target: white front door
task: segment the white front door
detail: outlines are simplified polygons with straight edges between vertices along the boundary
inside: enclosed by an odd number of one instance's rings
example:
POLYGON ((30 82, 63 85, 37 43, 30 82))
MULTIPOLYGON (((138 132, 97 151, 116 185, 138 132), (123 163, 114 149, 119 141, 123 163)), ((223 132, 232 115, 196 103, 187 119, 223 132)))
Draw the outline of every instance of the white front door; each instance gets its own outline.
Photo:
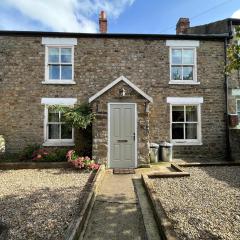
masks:
POLYGON ((136 167, 136 131, 136 105, 133 103, 109 103, 109 132, 108 130, 109 137, 109 168, 132 168, 136 167))

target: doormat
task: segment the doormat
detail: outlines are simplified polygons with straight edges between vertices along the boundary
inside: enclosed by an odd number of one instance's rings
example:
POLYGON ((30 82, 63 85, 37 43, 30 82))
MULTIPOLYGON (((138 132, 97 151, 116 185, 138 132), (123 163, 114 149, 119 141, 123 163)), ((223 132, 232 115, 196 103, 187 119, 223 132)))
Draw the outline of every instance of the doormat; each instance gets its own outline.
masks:
POLYGON ((125 169, 119 168, 114 168, 113 170, 113 174, 135 174, 135 169, 131 168, 123 168, 125 169))

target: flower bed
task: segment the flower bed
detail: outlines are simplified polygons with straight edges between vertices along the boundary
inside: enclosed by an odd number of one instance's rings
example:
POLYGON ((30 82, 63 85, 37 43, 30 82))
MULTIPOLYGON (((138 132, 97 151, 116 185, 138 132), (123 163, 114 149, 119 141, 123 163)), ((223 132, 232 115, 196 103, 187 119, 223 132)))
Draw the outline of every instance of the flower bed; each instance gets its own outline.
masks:
POLYGON ((47 239, 55 240, 63 239, 65 231, 75 215, 79 213, 85 200, 86 193, 89 190, 90 172, 74 170, 75 169, 48 169, 38 170, 12 170, 8 171, 4 170, 0 170, 0 222, 1 222, 9 226, 9 240, 16 240, 47 239))
POLYGON ((86 156, 87 157, 82 157, 78 156, 76 152, 74 150, 70 150, 69 152, 68 150, 67 156, 66 154, 68 162, 73 166, 80 169, 85 169, 90 171, 97 170, 98 170, 100 165, 96 163, 95 162, 95 161, 90 159, 90 158, 86 156))

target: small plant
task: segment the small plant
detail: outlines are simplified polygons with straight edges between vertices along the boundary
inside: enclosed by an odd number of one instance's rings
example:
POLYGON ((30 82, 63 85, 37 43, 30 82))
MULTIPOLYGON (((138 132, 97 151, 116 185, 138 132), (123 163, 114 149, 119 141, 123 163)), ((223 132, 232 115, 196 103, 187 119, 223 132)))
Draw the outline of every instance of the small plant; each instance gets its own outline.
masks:
POLYGON ((82 157, 78 156, 74 150, 69 150, 66 156, 69 163, 76 168, 89 170, 90 171, 98 170, 100 165, 96 163, 95 162, 95 161, 90 159, 90 158, 86 156, 87 157, 82 157))
POLYGON ((57 162, 66 161, 66 154, 67 150, 66 148, 58 149, 40 148, 39 148, 35 151, 34 151, 31 157, 32 160, 35 161, 52 162, 57 162))
POLYGON ((20 158, 20 160, 31 160, 32 158, 33 153, 40 148, 40 145, 36 144, 32 144, 27 146, 26 146, 22 152, 20 158))

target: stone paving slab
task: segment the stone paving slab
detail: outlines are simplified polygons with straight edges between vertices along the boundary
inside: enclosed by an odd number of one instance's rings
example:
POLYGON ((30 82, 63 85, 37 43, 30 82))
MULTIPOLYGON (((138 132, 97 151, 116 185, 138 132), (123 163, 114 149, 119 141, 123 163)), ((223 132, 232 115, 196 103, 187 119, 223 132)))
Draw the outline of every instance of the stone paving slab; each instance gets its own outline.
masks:
POLYGON ((104 202, 96 200, 89 222, 84 239, 85 240, 141 240, 146 239, 144 235, 145 232, 140 211, 137 204, 124 203, 118 204, 120 203, 114 203, 104 202))
POLYGON ((132 183, 133 174, 114 175, 110 170, 108 170, 104 178, 100 189, 97 198, 98 200, 110 202, 131 203, 137 203, 137 200, 136 195, 134 191, 134 187, 132 183))
POLYGON ((80 239, 89 240, 143 240, 147 239, 146 236, 145 229, 138 201, 135 193, 133 184, 132 179, 134 175, 133 174, 125 175, 113 175, 111 171, 107 171, 95 202, 86 230, 84 237, 80 239))

